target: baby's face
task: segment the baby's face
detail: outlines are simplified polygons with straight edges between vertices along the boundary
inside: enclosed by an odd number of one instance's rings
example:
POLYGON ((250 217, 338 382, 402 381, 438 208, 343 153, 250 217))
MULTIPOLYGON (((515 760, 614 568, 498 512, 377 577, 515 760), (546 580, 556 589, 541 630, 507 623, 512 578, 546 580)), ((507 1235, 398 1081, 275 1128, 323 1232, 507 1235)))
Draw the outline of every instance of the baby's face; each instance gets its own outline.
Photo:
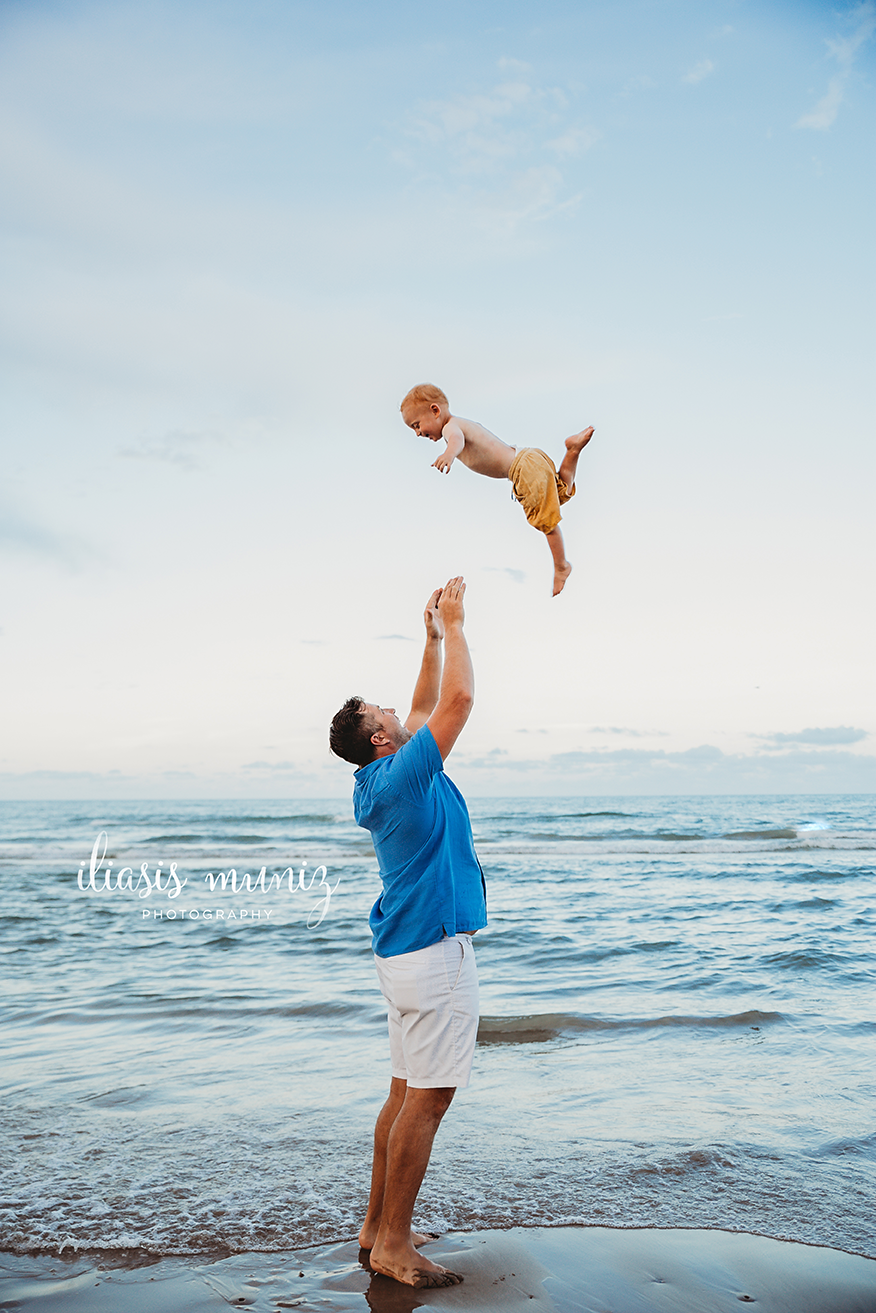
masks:
POLYGON ((406 407, 402 414, 403 420, 418 435, 425 436, 432 440, 438 440, 441 436, 446 419, 437 403, 428 404, 423 402, 420 406, 406 407))

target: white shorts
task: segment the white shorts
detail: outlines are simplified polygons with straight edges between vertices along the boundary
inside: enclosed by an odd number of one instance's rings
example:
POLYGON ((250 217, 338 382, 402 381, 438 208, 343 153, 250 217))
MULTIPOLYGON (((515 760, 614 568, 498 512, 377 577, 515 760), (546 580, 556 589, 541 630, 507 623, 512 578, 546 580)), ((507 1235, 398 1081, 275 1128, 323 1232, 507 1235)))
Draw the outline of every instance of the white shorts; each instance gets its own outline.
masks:
POLYGON ((478 978, 471 935, 461 933, 419 950, 386 958, 374 956, 381 990, 387 1002, 392 1075, 407 1082, 410 1088, 463 1088, 469 1084, 479 1017, 478 978))

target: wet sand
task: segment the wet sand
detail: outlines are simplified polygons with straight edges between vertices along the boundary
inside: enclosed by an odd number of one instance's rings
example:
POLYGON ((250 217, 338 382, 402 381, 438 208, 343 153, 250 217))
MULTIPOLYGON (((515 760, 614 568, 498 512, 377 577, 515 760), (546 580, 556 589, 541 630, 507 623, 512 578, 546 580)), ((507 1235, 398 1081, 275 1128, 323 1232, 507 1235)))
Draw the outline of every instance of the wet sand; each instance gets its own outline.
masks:
POLYGON ((24 1308, 33 1313, 216 1313, 227 1306, 267 1311, 293 1308, 331 1313, 369 1308, 382 1313, 403 1313, 433 1304, 447 1309, 556 1311, 560 1313, 738 1313, 740 1305, 755 1304, 761 1313, 876 1313, 876 1260, 836 1250, 717 1230, 572 1228, 568 1227, 451 1233, 425 1247, 430 1257, 465 1276, 461 1286, 417 1292, 364 1269, 355 1242, 284 1253, 192 1258, 2 1256, 0 1263, 0 1308, 24 1308))

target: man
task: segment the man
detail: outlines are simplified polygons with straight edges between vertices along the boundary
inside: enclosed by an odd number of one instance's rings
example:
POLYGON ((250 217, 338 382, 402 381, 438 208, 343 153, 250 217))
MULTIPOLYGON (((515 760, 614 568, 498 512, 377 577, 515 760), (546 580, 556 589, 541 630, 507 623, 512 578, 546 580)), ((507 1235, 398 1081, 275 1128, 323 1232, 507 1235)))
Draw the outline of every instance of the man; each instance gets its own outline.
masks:
POLYGON ((477 976, 471 935, 486 924, 485 888, 464 799, 443 771, 443 763, 468 720, 473 702, 473 671, 464 631, 464 580, 458 576, 433 593, 425 609, 426 644, 410 712, 403 725, 393 709, 351 698, 333 719, 330 735, 331 750, 359 767, 354 778, 354 812, 358 824, 371 831, 384 888, 370 914, 376 967, 388 1010, 392 1072, 390 1094, 376 1121, 370 1201, 359 1239, 373 1270, 417 1288, 455 1285, 463 1278, 430 1261, 415 1248, 429 1239, 411 1231, 414 1204, 428 1163, 435 1134, 457 1088, 468 1085, 478 1022, 477 976))

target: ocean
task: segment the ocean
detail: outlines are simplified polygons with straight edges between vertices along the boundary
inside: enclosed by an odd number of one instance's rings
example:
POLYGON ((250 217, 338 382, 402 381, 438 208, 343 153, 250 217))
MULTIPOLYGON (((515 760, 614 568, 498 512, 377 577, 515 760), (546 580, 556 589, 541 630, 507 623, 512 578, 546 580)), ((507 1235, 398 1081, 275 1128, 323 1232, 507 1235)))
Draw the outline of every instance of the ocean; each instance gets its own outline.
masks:
MULTIPOLYGON (((876 799, 871 796, 469 799, 476 844, 487 877, 490 925, 475 937, 483 1014, 471 1086, 458 1094, 438 1134, 414 1223, 433 1231, 574 1224, 738 1229, 876 1255, 876 1067, 874 1045, 876 799)), ((349 801, 0 803, 3 896, 0 937, 3 984, 1 1249, 10 1252, 138 1251, 161 1255, 285 1250, 355 1237, 367 1197, 373 1122, 390 1082, 385 1017, 371 957, 367 915, 380 886, 368 834, 354 826, 349 801)))

